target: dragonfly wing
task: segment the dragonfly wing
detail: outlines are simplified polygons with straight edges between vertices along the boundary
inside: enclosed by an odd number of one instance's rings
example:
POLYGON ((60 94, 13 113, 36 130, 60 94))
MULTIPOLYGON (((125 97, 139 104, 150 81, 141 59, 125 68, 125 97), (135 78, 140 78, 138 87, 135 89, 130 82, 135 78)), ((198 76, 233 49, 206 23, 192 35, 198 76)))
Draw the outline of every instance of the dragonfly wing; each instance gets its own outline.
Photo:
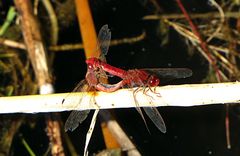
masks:
MULTIPOLYGON (((89 87, 90 88, 86 80, 87 79, 84 79, 80 81, 73 90, 72 92, 81 92, 88 91, 89 87)), ((70 94, 72 94, 71 92, 70 94)))
POLYGON ((155 107, 143 107, 144 110, 149 117, 155 125, 162 133, 166 133, 166 127, 164 121, 162 117, 158 111, 155 107))
POLYGON ((144 68, 146 69, 142 69, 144 70, 151 74, 153 74, 160 78, 167 79, 173 79, 186 78, 192 76, 192 70, 191 70, 187 68, 144 68))
POLYGON ((67 120, 65 123, 65 124, 64 128, 65 132, 69 130, 72 131, 74 131, 78 126, 80 124, 86 119, 90 111, 91 110, 85 110, 83 111, 72 111, 67 120))
MULTIPOLYGON (((82 111, 72 111, 67 120, 65 123, 65 128, 64 126, 65 131, 69 131, 68 130, 72 131, 76 129, 80 123, 82 123, 87 117, 90 111, 91 110, 86 110, 82 111)), ((75 88, 74 88, 72 92, 70 93, 63 99, 62 104, 64 104, 65 99, 70 98, 80 98, 73 92, 80 92, 87 91, 91 88, 90 87, 85 79, 81 81, 80 81, 75 88)), ((82 96, 80 99, 79 104, 81 104, 81 102, 84 97, 83 93, 82 96)))
MULTIPOLYGON (((106 55, 107 55, 107 53, 109 48, 111 37, 111 33, 110 29, 109 29, 107 24, 103 26, 102 27, 99 32, 98 37, 98 48, 101 50, 101 54, 100 59, 106 55)), ((103 59, 102 61, 104 61, 103 59)))

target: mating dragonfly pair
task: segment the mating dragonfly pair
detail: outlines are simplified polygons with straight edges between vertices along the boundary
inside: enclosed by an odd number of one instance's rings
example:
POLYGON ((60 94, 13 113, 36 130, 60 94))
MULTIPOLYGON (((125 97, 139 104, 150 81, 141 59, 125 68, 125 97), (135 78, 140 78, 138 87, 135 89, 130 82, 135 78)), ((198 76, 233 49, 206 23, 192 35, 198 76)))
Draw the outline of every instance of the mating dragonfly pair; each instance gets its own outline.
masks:
MULTIPOLYGON (((90 58, 86 60, 87 68, 87 72, 84 80, 80 81, 80 82, 75 88, 72 92, 86 91, 90 91, 90 89, 93 89, 106 92, 113 92, 123 87, 131 87, 129 88, 138 87, 133 90, 133 97, 135 101, 137 110, 141 116, 147 128, 147 125, 144 116, 136 98, 136 94, 140 91, 150 90, 155 93, 156 92, 150 88, 155 87, 159 85, 161 78, 168 79, 174 79, 190 77, 192 74, 192 70, 185 68, 160 68, 138 69, 124 70, 110 65, 106 63, 105 57, 107 54, 109 48, 111 37, 111 33, 108 25, 104 25, 100 30, 98 36, 98 43, 97 48, 101 51, 101 55, 97 58, 90 58), (121 81, 115 84, 108 84, 101 82, 101 78, 107 78, 106 72, 111 75, 116 76, 122 79, 121 81)), ((90 110, 85 110, 83 111, 72 111, 65 124, 65 131, 69 130, 73 131, 78 127, 79 123, 82 123, 86 118, 90 110)), ((145 112, 160 131, 164 133, 166 132, 166 127, 163 119, 158 111, 156 107, 142 107, 145 112)))

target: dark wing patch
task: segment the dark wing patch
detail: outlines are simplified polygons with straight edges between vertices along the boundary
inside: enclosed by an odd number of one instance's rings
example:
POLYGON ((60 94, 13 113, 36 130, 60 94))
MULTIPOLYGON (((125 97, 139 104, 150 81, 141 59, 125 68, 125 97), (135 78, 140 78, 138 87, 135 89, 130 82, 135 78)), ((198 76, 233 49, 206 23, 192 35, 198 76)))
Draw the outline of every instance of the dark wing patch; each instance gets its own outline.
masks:
POLYGON ((99 32, 98 37, 98 47, 99 47, 101 51, 101 55, 105 55, 103 56, 107 55, 110 44, 111 38, 111 33, 110 29, 109 29, 107 24, 103 26, 102 27, 99 32))
POLYGON ((186 78, 192 76, 192 70, 191 70, 187 68, 145 68, 141 70, 144 70, 151 74, 155 75, 159 78, 162 79, 160 78, 169 79, 173 79, 186 78))

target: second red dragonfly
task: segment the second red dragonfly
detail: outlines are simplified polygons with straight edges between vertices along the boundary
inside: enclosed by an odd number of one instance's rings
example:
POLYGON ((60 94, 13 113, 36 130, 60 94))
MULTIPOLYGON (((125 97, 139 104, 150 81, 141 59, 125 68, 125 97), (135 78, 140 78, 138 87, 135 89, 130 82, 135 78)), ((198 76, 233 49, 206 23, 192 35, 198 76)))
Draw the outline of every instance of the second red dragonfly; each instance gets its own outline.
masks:
MULTIPOLYGON (((131 69, 126 71, 122 69, 112 66, 96 58, 91 58, 86 60, 89 69, 95 69, 99 68, 112 75, 122 78, 122 79, 119 83, 115 84, 108 84, 100 83, 95 86, 97 90, 103 91, 106 92, 113 92, 121 88, 128 87, 130 88, 137 87, 133 92, 133 97, 135 102, 137 106, 136 108, 139 113, 144 121, 147 128, 147 124, 144 117, 140 107, 138 107, 138 102, 136 98, 137 91, 138 92, 142 90, 144 93, 148 90, 149 90, 155 93, 155 91, 150 87, 155 87, 159 85, 160 83, 160 78, 169 79, 173 79, 190 77, 192 75, 192 71, 190 69, 184 68, 163 68, 135 69, 131 69)), ((166 127, 163 119, 157 109, 158 108, 152 107, 143 107, 143 109, 159 130, 164 133, 166 132, 166 127)), ((148 96, 147 93, 146 96, 148 96)))
MULTIPOLYGON (((63 99, 62 104, 64 104, 64 102, 66 99, 67 98, 73 98, 75 97, 74 92, 82 92, 95 91, 96 89, 97 83, 98 85, 101 81, 101 78, 107 78, 107 76, 104 71, 98 68, 88 68, 87 71, 86 75, 84 80, 80 81, 74 89, 67 97, 63 99)), ((98 42, 96 50, 100 50, 101 51, 101 55, 99 57, 99 61, 100 59, 103 63, 106 60, 104 56, 107 53, 111 38, 111 33, 107 25, 104 25, 100 30, 98 36, 98 42)), ((64 127, 65 131, 71 130, 69 131, 71 131, 75 130, 78 126, 80 124, 85 120, 90 111, 90 110, 79 111, 75 110, 73 111, 72 111, 67 120, 64 127)), ((82 97, 80 97, 79 105, 81 105, 81 102, 84 97, 85 94, 82 94, 82 97)))

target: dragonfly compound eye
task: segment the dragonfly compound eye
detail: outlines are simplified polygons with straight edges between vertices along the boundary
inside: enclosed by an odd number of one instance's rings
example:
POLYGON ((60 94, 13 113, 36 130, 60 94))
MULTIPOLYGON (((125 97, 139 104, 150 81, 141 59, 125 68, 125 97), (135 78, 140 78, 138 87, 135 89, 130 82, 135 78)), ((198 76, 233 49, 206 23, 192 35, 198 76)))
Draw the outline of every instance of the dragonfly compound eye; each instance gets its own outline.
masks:
POLYGON ((160 82, 159 78, 153 75, 151 75, 148 80, 148 85, 152 87, 158 86, 160 82))
POLYGON ((94 68, 92 64, 88 64, 88 68, 91 69, 93 69, 94 68))

